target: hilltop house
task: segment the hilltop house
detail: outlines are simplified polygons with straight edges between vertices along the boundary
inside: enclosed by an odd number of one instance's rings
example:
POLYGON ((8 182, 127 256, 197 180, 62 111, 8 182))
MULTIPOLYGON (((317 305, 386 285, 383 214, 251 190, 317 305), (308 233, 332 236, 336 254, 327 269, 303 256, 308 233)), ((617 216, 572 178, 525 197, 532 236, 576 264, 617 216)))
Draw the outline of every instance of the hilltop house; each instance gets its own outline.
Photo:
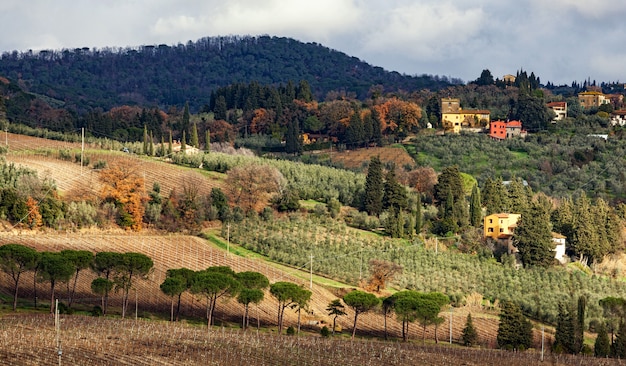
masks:
MULTIPOLYGON (((513 239, 518 220, 521 218, 521 214, 499 213, 486 216, 484 219, 484 238, 490 238, 496 241, 500 246, 505 247, 507 254, 514 254, 518 253, 518 249, 513 245, 513 239)), ((552 232, 552 240, 555 244, 555 257, 560 263, 564 263, 568 260, 565 254, 566 248, 566 237, 560 234, 552 232)))
POLYGON ((523 137, 526 135, 526 131, 523 130, 521 121, 513 120, 515 121, 506 121, 508 122, 498 120, 490 123, 490 129, 489 135, 492 139, 501 140, 507 139, 515 137, 523 137))
POLYGON ((578 99, 581 107, 586 109, 589 108, 598 107, 604 104, 608 104, 612 101, 606 95, 601 92, 597 91, 586 91, 578 94, 578 99))
POLYGON ((564 102, 553 102, 547 103, 547 107, 554 111, 556 115, 552 122, 552 123, 556 123, 557 121, 565 119, 567 116, 567 102, 562 101, 564 102))
POLYGON ((466 109, 462 109, 460 105, 460 99, 456 98, 442 98, 441 102, 442 124, 444 130, 455 133, 460 133, 462 128, 469 129, 479 129, 488 126, 490 121, 490 110, 466 109))
POLYGON ((620 126, 622 127, 626 125, 626 110, 616 110, 611 113, 610 122, 611 126, 620 126))

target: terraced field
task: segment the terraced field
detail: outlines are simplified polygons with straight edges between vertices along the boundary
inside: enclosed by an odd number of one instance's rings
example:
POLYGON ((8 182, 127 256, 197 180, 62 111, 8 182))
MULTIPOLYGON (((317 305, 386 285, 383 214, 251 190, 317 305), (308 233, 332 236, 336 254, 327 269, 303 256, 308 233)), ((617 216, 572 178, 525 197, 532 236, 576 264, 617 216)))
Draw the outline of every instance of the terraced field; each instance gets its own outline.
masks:
POLYGON ((411 156, 401 147, 377 147, 373 148, 353 150, 349 150, 332 154, 332 161, 341 163, 344 167, 354 169, 362 168, 365 164, 369 163, 371 157, 375 156, 379 156, 383 164, 391 162, 394 162, 397 168, 401 168, 406 165, 415 166, 415 162, 411 156))
POLYGON ((80 154, 80 144, 57 141, 27 136, 8 134, 10 148, 6 158, 7 162, 26 167, 36 171, 40 177, 52 179, 62 194, 82 193, 89 192, 96 195, 99 191, 98 172, 91 167, 98 162, 104 162, 108 164, 119 163, 134 167, 139 175, 144 177, 146 191, 150 190, 155 182, 160 183, 162 195, 169 195, 170 191, 175 188, 179 190, 186 184, 192 184, 198 187, 200 194, 208 194, 213 187, 222 187, 224 174, 181 167, 156 158, 149 158, 132 155, 118 151, 109 151, 98 149, 86 149, 84 155, 90 161, 90 166, 81 168, 77 162, 59 159, 58 150, 69 150, 71 155, 80 154))

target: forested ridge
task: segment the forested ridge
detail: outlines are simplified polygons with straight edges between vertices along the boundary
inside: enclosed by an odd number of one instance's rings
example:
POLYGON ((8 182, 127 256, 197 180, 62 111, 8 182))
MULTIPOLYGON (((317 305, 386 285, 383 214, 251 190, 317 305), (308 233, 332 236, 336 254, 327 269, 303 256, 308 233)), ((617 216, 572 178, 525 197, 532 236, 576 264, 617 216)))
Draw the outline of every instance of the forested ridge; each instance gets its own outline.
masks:
POLYGON ((262 84, 278 84, 302 80, 307 80, 317 98, 322 98, 330 91, 341 91, 364 99, 372 85, 383 85, 386 91, 430 89, 437 89, 450 85, 450 79, 427 75, 411 76, 385 70, 316 43, 304 43, 290 38, 263 36, 230 37, 209 37, 174 45, 144 45, 136 47, 91 49, 86 47, 73 49, 5 52, 0 59, 0 75, 19 82, 26 90, 52 98, 66 106, 79 111, 98 107, 107 110, 114 106, 132 104, 148 107, 157 106, 164 108, 183 105, 188 102, 193 112, 199 110, 209 102, 210 93, 217 88, 235 83, 256 81, 262 84))

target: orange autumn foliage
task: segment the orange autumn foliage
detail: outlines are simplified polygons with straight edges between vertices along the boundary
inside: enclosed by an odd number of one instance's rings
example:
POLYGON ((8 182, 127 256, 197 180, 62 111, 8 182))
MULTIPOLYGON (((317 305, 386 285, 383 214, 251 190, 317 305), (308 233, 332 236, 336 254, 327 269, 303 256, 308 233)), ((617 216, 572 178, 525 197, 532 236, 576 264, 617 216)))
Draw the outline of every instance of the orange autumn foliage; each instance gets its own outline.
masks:
POLYGON ((38 203, 35 199, 29 196, 27 200, 26 205, 28 209, 27 224, 29 228, 33 229, 39 227, 41 227, 43 223, 41 214, 39 210, 38 203))
POLYGON ((421 108, 415 103, 407 101, 402 101, 396 98, 393 98, 372 107, 378 112, 383 133, 393 132, 399 129, 407 131, 408 130, 419 125, 419 120, 421 117, 421 108))
POLYGON ((121 205, 123 210, 133 218, 130 227, 133 231, 140 231, 142 228, 142 221, 144 214, 144 202, 146 199, 144 180, 138 173, 138 167, 132 164, 117 162, 110 165, 108 169, 104 169, 100 172, 99 179, 102 183, 101 198, 105 201, 112 201, 117 205, 121 205))

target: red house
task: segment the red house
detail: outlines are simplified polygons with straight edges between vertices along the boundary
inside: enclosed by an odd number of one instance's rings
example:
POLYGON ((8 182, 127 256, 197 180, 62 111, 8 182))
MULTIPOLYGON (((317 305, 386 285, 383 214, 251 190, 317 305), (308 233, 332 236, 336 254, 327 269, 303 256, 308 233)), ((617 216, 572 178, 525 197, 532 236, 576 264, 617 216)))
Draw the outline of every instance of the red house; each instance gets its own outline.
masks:
POLYGON ((513 120, 515 121, 502 121, 498 120, 490 122, 490 131, 489 136, 494 139, 502 140, 514 137, 523 137, 526 133, 526 131, 522 130, 522 125, 521 121, 513 120))

